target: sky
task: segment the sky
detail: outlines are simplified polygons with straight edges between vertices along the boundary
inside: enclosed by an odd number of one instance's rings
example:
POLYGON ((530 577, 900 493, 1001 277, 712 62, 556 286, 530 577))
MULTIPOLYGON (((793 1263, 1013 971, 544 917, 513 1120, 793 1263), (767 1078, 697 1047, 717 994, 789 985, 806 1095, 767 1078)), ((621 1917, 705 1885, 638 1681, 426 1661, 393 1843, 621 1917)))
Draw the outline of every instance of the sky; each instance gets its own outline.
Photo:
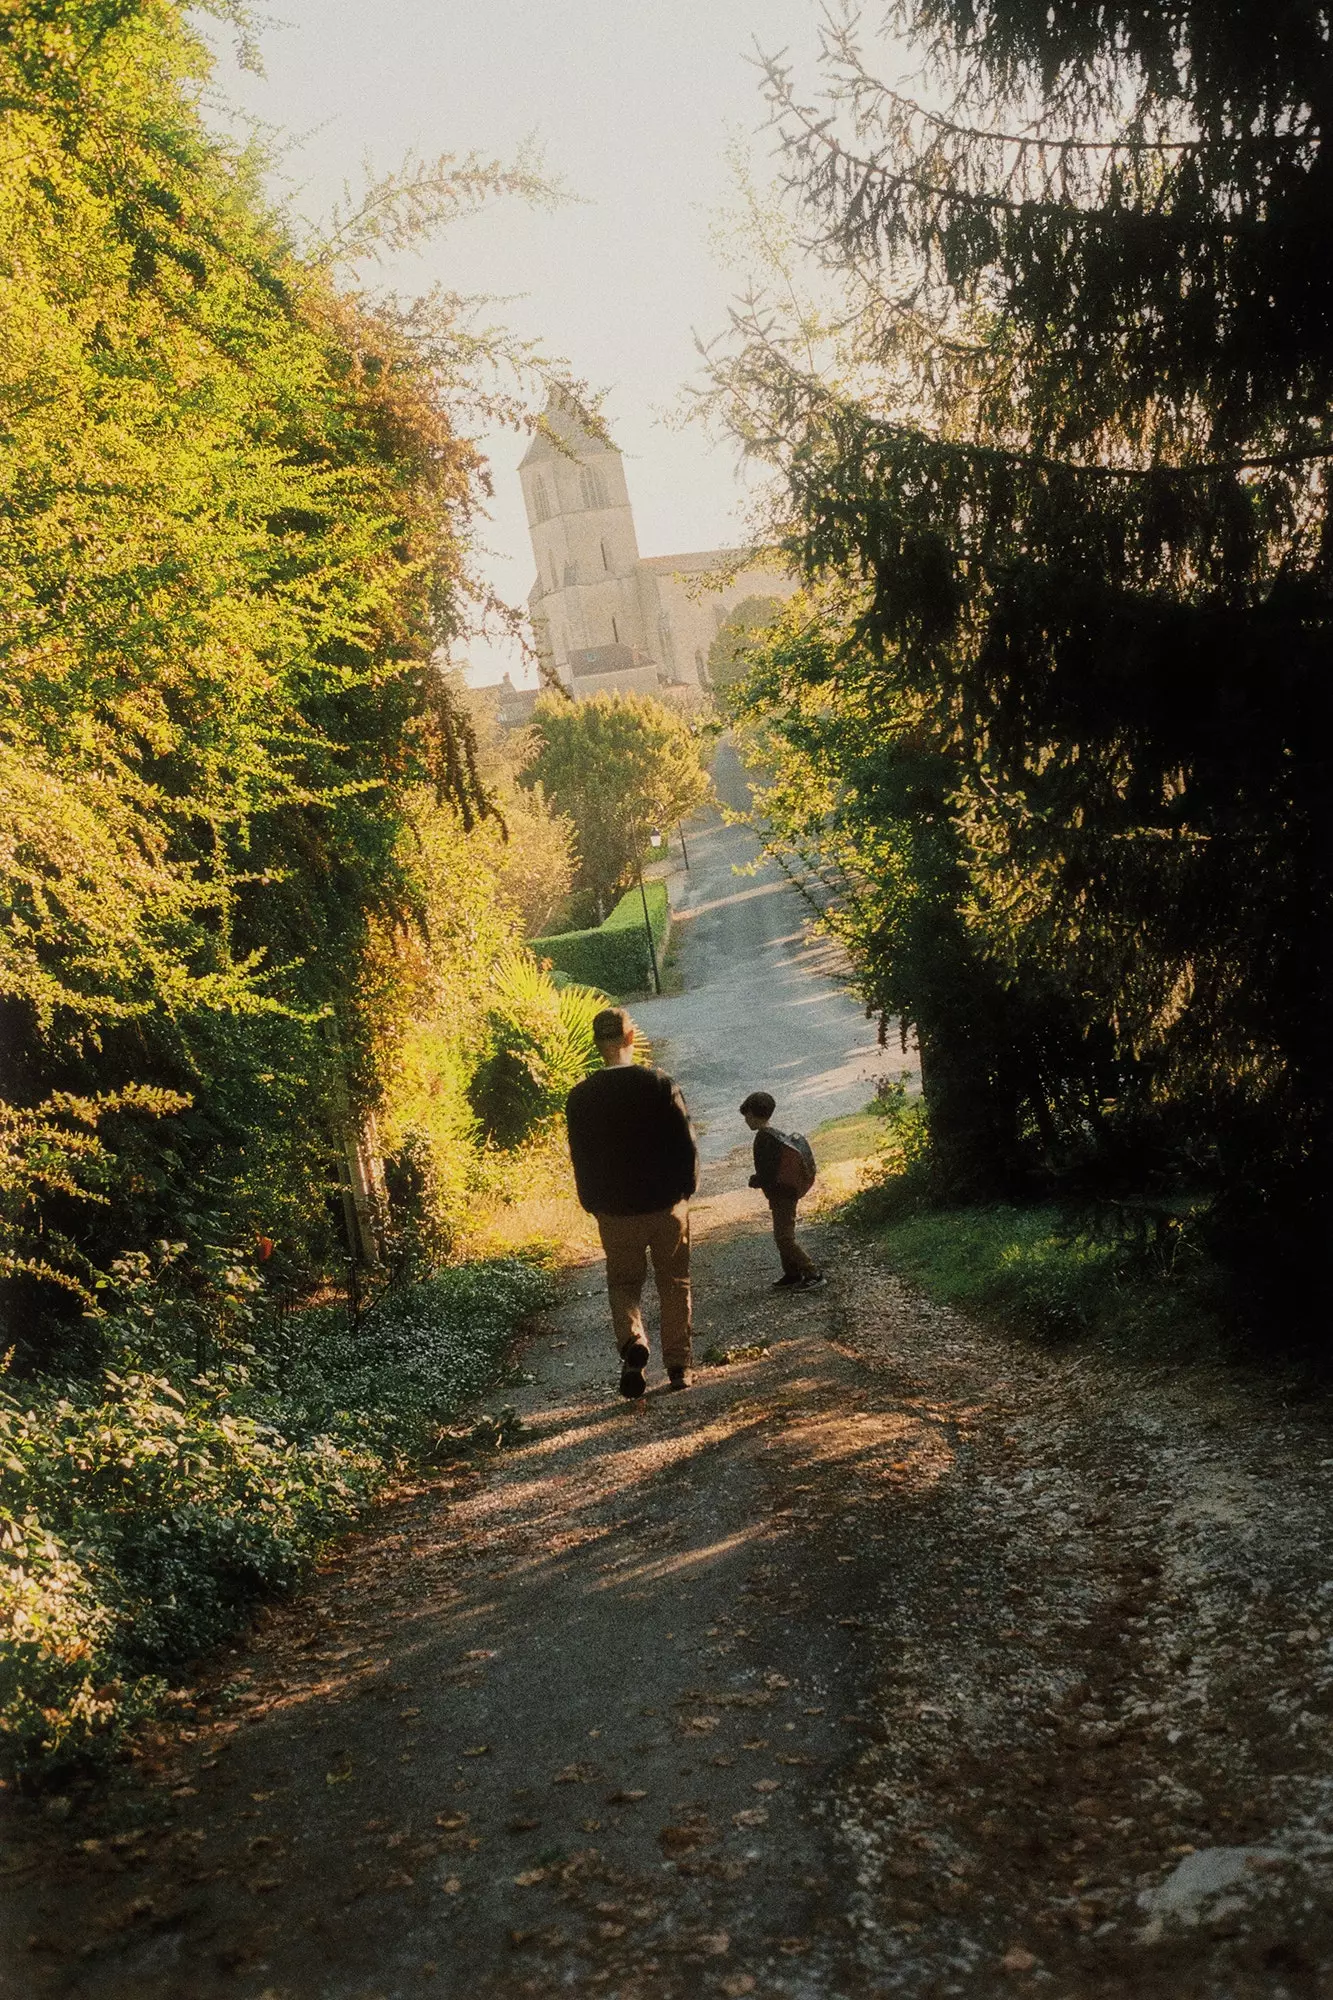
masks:
MULTIPOLYGON (((425 291, 433 282, 508 299, 501 316, 607 394, 606 415, 625 459, 641 552, 654 555, 726 545, 742 537, 743 485, 732 448, 669 419, 697 365, 694 337, 720 333, 741 279, 710 243, 710 225, 729 200, 728 145, 747 136, 762 168, 772 155, 753 49, 788 50, 802 72, 812 75, 820 13, 819 0, 278 0, 274 20, 261 37, 262 79, 236 67, 224 29, 209 30, 221 56, 216 88, 221 101, 282 134, 286 153, 274 189, 303 216, 320 217, 367 157, 380 172, 398 165, 408 150, 510 156, 535 133, 547 166, 579 200, 551 214, 504 202, 456 225, 424 249, 384 267, 383 280, 401 292, 425 291)), ((508 602, 524 599, 532 581, 532 560, 516 470, 525 440, 505 432, 487 439, 496 490, 483 567, 508 602)), ((522 678, 521 654, 475 641, 468 649, 473 679, 522 678)))

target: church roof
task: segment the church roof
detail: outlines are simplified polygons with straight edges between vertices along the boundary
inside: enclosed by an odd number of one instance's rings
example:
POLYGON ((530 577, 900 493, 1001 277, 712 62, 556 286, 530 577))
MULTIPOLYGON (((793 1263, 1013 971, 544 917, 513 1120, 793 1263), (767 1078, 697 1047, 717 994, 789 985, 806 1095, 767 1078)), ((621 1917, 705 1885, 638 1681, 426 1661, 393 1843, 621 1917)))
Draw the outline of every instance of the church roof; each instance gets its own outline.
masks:
POLYGON ((700 573, 733 568, 739 565, 745 569, 756 566, 750 551, 742 548, 727 548, 700 552, 641 558, 641 566, 662 573, 700 573))
POLYGON ((593 436, 579 420, 563 397, 554 391, 549 398, 531 442, 520 463, 523 468, 543 460, 566 456, 553 441, 552 433, 559 438, 577 458, 608 452, 618 452, 614 445, 593 436))

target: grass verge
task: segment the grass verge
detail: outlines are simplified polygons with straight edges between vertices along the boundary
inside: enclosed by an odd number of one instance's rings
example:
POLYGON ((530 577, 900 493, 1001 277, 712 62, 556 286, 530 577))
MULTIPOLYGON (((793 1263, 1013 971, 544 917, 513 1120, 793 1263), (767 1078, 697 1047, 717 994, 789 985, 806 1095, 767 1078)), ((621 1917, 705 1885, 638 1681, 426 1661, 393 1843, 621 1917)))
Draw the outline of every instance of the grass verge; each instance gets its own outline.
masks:
POLYGON ((888 1266, 939 1302, 1048 1340, 1086 1339, 1158 1358, 1216 1358, 1236 1351, 1240 1337, 1227 1301, 1223 1274, 1186 1243, 1172 1239, 1148 1249, 1125 1241, 1113 1215, 1073 1218, 1059 1207, 994 1205, 931 1209, 908 1187, 909 1176, 897 1176, 866 1187, 846 1204, 842 1216, 872 1233, 888 1266))

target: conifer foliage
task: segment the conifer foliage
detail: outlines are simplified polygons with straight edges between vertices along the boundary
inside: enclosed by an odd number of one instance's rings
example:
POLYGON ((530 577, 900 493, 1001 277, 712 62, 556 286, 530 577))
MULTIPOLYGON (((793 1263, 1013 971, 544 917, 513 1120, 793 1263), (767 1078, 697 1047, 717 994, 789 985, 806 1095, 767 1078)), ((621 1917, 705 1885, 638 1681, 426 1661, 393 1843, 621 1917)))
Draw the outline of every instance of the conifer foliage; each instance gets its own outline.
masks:
POLYGON ((838 612, 817 646, 788 635, 771 658, 766 707, 820 764, 830 822, 855 823, 863 917, 878 880, 875 839, 888 840, 900 868, 886 912, 928 892, 951 914, 931 928, 933 959, 914 961, 894 920, 862 942, 862 978, 900 1000, 943 1065, 980 1063, 1009 1099, 970 1139, 972 1172, 1012 1182, 1016 1160, 1051 1175, 1094 1171, 1118 1186, 1168 1181, 1203 1192, 1229 1251, 1309 1275, 1330 1176, 1328 1008, 1330 540, 1333 60, 1326 9, 1282 0, 1132 0, 904 0, 888 19, 924 61, 916 98, 878 76, 866 24, 851 15, 825 31, 825 97, 807 104, 781 62, 768 64, 767 87, 784 147, 786 199, 820 276, 805 310, 757 293, 714 358, 713 396, 746 446, 781 471, 777 525, 808 574, 839 585, 838 612), (948 931, 957 950, 942 994, 938 942, 948 931))

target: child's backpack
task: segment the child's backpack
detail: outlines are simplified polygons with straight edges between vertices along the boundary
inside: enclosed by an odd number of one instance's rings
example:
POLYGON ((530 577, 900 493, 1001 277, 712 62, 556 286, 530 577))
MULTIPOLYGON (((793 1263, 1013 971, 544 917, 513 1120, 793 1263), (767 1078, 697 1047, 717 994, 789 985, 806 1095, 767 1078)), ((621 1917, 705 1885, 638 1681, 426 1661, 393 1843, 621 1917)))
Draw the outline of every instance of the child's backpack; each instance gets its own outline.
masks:
POLYGON ((776 1175, 777 1185, 785 1191, 795 1193, 799 1199, 808 1193, 816 1178, 816 1166, 811 1147, 803 1134, 773 1131, 773 1136, 778 1140, 781 1150, 776 1175))

